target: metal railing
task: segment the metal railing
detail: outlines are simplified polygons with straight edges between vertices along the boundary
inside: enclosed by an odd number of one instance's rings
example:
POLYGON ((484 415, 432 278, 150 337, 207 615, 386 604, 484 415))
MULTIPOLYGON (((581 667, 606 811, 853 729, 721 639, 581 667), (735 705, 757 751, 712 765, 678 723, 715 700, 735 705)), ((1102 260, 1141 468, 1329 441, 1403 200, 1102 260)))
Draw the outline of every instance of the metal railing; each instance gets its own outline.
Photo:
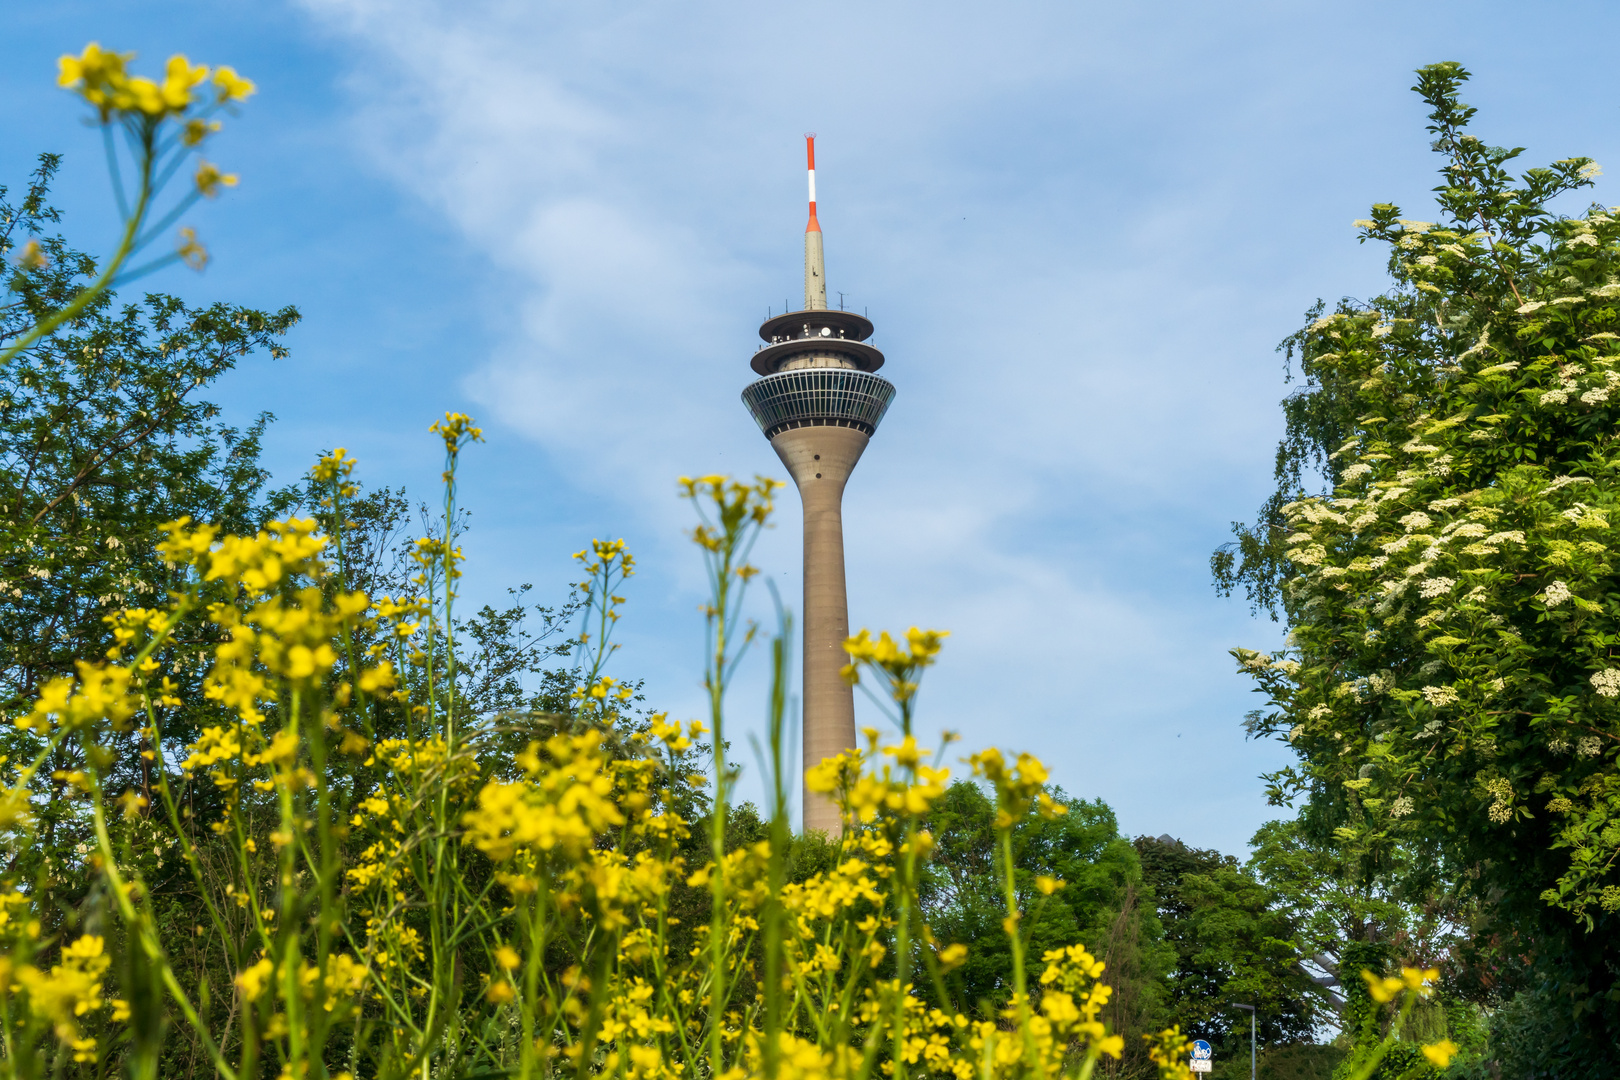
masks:
POLYGON ((856 428, 869 435, 874 434, 895 394, 894 386, 881 377, 865 372, 834 368, 814 368, 781 372, 761 378, 744 389, 742 399, 767 438, 792 427, 826 425, 856 428))

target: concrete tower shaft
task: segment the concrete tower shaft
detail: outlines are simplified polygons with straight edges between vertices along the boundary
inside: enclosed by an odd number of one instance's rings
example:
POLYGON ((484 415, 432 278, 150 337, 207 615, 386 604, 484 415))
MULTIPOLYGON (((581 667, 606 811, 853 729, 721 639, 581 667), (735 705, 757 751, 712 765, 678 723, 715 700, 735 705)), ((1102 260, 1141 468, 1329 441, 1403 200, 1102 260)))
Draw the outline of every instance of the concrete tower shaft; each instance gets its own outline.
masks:
MULTIPOLYGON (((844 488, 871 436, 855 428, 818 425, 786 429, 771 439, 771 445, 790 473, 800 494, 803 511, 803 762, 808 766, 856 746, 853 692, 840 673, 848 660, 842 644, 850 636, 841 507, 844 488)), ((837 805, 806 790, 804 794, 804 828, 837 835, 841 827, 837 805)))
MULTIPOLYGON (((761 378, 744 389, 742 398, 795 482, 804 510, 803 691, 803 763, 807 767, 855 746, 853 691, 840 674, 848 659, 842 647, 849 634, 841 501, 846 484, 894 396, 894 386, 873 373, 885 363, 883 354, 866 342, 874 327, 863 315, 827 308, 821 229, 816 214, 813 136, 807 136, 810 205, 805 244, 805 309, 768 319, 759 332, 763 342, 750 363, 761 378)), ((805 790, 803 822, 805 829, 836 835, 843 827, 836 803, 805 790)))

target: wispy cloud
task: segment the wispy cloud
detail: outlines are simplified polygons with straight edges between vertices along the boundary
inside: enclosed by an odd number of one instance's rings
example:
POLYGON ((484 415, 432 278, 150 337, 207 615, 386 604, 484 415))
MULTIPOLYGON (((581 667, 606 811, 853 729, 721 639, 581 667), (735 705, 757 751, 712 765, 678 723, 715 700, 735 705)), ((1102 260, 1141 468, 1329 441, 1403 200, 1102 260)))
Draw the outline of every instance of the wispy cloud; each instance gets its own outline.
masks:
MULTIPOLYGON (((1152 16, 1038 4, 993 18, 972 7, 830 5, 807 27, 804 8, 637 4, 610 9, 521 4, 452 5, 406 0, 305 0, 323 23, 361 45, 351 81, 358 133, 377 167, 451 219, 507 283, 499 346, 467 372, 466 386, 501 421, 526 435, 583 487, 622 495, 622 511, 672 530, 671 475, 718 462, 736 472, 779 469, 738 405, 754 322, 796 291, 802 210, 797 134, 808 126, 822 131, 821 190, 831 285, 873 312, 900 397, 849 488, 847 513, 853 622, 887 627, 922 622, 956 631, 927 699, 930 720, 968 738, 1040 750, 1071 790, 1109 797, 1133 827, 1156 832, 1183 822, 1190 837, 1231 846, 1265 815, 1251 778, 1276 755, 1243 744, 1236 721, 1246 702, 1223 649, 1271 635, 1210 594, 1204 563, 1229 521, 1257 501, 1274 413, 1276 367, 1255 365, 1310 297, 1289 289, 1256 301, 1287 269, 1229 251, 1236 188, 1221 127, 1257 93, 1239 77, 1190 104, 1175 65, 1197 48, 1187 34, 1166 45, 1148 32, 1152 16), (1229 824, 1210 824, 1207 811, 1243 793, 1250 802, 1229 824), (1223 783, 1194 790, 1181 778, 1214 768, 1223 783)), ((772 566, 797 566, 795 512, 761 553, 772 566)))

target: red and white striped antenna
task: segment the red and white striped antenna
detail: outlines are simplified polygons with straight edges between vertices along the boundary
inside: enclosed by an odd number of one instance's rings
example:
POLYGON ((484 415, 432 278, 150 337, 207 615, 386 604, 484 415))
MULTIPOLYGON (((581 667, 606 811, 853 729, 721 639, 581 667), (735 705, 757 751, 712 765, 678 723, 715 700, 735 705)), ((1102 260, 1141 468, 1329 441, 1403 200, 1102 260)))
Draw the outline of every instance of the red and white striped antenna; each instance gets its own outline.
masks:
POLYGON ((807 147, 808 192, 809 212, 806 232, 820 232, 820 227, 817 218, 816 205, 815 160, 815 132, 810 132, 805 135, 807 147))
POLYGON ((809 207, 809 216, 805 234, 805 310, 825 310, 827 306, 822 232, 818 221, 815 185, 815 133, 806 133, 809 207))

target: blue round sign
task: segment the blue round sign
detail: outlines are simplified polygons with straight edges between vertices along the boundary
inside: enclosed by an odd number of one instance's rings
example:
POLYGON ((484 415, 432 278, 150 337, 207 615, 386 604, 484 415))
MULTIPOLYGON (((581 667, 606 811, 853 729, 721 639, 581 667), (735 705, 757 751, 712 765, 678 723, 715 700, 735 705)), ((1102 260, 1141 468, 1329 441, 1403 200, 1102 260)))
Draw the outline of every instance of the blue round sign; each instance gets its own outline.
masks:
POLYGON ((1212 1057, 1212 1046, 1206 1041, 1201 1039, 1193 1042, 1192 1047, 1192 1060, 1210 1060, 1212 1057))

